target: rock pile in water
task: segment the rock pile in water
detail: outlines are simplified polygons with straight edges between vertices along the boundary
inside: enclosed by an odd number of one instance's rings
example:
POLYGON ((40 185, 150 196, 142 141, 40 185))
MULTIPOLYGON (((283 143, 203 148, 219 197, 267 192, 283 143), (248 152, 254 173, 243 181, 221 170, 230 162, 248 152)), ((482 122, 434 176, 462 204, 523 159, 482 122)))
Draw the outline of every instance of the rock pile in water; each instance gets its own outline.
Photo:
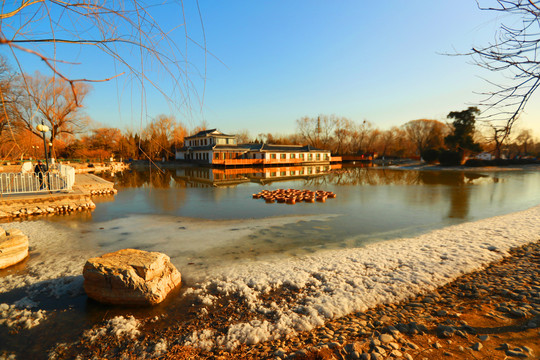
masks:
POLYGON ((105 195, 113 195, 117 194, 118 191, 116 189, 112 188, 107 188, 103 189, 98 189, 92 190, 90 191, 90 195, 94 196, 105 195))
POLYGON ((133 249, 123 249, 103 256, 89 259, 86 263, 83 270, 84 282, 84 289, 90 298, 103 303, 127 305, 154 305, 163 301, 169 292, 181 283, 181 275, 171 262, 169 256, 158 252, 149 252, 133 249))
POLYGON ((17 229, 12 229, 6 232, 3 228, 0 228, 0 269, 3 269, 18 263, 28 256, 28 248, 29 244, 27 236, 17 229))
POLYGON ((272 203, 276 202, 281 203, 293 204, 304 201, 305 202, 312 203, 316 201, 325 202, 327 198, 335 198, 336 194, 332 192, 320 190, 314 191, 309 190, 283 189, 278 189, 273 191, 263 190, 259 193, 253 194, 253 199, 264 199, 268 203, 272 203))

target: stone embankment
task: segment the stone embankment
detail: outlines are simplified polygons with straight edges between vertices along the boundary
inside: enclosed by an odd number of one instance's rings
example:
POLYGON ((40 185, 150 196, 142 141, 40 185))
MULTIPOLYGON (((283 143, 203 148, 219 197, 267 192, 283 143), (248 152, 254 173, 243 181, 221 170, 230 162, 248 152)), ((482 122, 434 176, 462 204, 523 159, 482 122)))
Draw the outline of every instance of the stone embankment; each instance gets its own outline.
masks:
POLYGON ((22 218, 33 216, 44 215, 64 214, 74 212, 94 209, 97 206, 91 201, 83 203, 79 203, 71 202, 72 203, 48 204, 39 206, 29 207, 24 207, 10 212, 11 217, 22 218))
POLYGON ((41 216, 59 214, 67 214, 76 212, 89 211, 97 207, 92 200, 92 196, 105 195, 113 195, 117 193, 117 190, 113 188, 113 183, 105 180, 93 174, 77 174, 75 178, 75 183, 71 192, 51 192, 28 194, 17 194, 5 196, 0 199, 0 219, 24 218, 32 216, 41 216))

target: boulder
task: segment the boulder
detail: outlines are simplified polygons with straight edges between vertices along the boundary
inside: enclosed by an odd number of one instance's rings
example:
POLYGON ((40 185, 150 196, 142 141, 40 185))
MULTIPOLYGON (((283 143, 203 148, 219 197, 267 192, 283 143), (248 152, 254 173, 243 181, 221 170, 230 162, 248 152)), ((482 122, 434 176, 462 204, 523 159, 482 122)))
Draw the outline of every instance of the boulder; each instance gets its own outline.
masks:
POLYGON ((0 228, 0 270, 16 264, 20 262, 28 256, 28 250, 29 244, 27 236, 17 229, 12 229, 7 232, 4 229, 0 228))
POLYGON ((89 297, 102 303, 128 305, 154 305, 163 301, 169 292, 181 283, 181 276, 177 269, 171 264, 169 256, 158 252, 149 252, 133 249, 124 249, 111 253, 105 254, 100 257, 92 258, 87 261, 83 269, 84 289, 89 297))

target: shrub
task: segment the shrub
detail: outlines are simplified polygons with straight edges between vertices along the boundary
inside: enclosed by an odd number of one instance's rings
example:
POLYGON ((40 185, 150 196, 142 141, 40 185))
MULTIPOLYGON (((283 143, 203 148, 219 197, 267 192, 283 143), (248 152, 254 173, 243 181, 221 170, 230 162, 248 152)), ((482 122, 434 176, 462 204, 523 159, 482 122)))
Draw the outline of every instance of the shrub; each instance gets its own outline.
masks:
POLYGON ((462 157, 462 153, 454 151, 445 150, 440 152, 439 159, 440 164, 444 166, 457 166, 461 165, 462 157))
POLYGON ((491 161, 476 159, 468 159, 464 165, 468 167, 480 167, 489 166, 491 165, 491 161))
POLYGON ((422 150, 421 157, 428 163, 432 163, 436 162, 439 158, 440 152, 439 150, 432 148, 430 148, 423 151, 422 150))

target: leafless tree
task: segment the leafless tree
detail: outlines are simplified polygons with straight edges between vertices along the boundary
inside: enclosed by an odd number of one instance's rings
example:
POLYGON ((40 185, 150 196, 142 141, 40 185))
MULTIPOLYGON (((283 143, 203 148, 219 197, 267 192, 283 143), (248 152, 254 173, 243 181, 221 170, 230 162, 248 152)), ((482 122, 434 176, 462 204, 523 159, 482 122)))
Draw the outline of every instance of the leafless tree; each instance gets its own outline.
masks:
POLYGON ((336 124, 336 117, 333 115, 320 115, 316 118, 311 118, 306 116, 301 118, 296 121, 297 125, 297 130, 306 143, 307 142, 311 146, 328 149, 333 138, 333 135, 336 124))
POLYGON ((490 82, 494 87, 493 91, 483 93, 487 96, 480 105, 485 106, 482 117, 488 124, 491 129, 492 139, 497 145, 496 152, 500 154, 500 147, 509 137, 513 126, 520 116, 531 97, 540 85, 540 6, 532 0, 496 0, 496 6, 485 6, 483 1, 477 0, 479 8, 483 10, 499 12, 508 15, 506 19, 512 20, 512 25, 502 24, 495 37, 495 41, 486 46, 473 48, 468 55, 472 55, 476 64, 490 71, 503 73, 508 79, 508 83, 498 83, 490 82))
POLYGON ((2 134, 2 132, 10 126, 11 113, 11 109, 9 105, 11 100, 12 96, 13 85, 12 85, 15 75, 8 64, 4 57, 0 56, 0 137, 2 134))
POLYGON ((352 141, 350 151, 352 153, 356 153, 361 154, 370 151, 371 146, 373 142, 379 133, 373 126, 371 122, 365 120, 359 124, 355 126, 352 132, 352 141))
POLYGON ((241 129, 243 130, 236 131, 235 134, 237 138, 237 140, 239 144, 243 144, 252 142, 252 138, 249 132, 249 130, 245 129, 241 129))
MULTIPOLYGON (((166 97, 170 97, 171 93, 163 91, 158 80, 149 75, 158 67, 165 71, 165 78, 172 79, 175 86, 174 91, 184 90, 184 104, 193 86, 186 74, 190 71, 186 52, 190 44, 202 47, 205 51, 205 45, 196 43, 194 39, 188 35, 186 18, 182 1, 174 1, 157 4, 134 0, 108 0, 104 1, 88 0, 69 2, 54 0, 44 1, 23 0, 4 2, 0 10, 0 45, 6 46, 19 66, 24 66, 18 60, 21 53, 31 54, 42 60, 55 76, 59 77, 71 84, 75 96, 77 91, 73 84, 78 82, 105 81, 124 75, 126 79, 135 80, 143 84, 150 84, 160 91, 166 97), (86 63, 101 61, 114 61, 117 72, 107 74, 95 79, 74 75, 75 72, 82 73, 79 68, 85 66, 83 52, 93 50, 94 57, 86 63), (160 12, 164 12, 170 16, 178 16, 178 22, 164 22, 158 17, 160 12), (185 42, 183 47, 175 41, 179 32, 183 35, 185 42), (164 23, 171 24, 171 28, 164 28, 164 23)), ((202 24, 202 17, 196 20, 202 24)), ((21 73, 28 72, 20 68, 21 73)))
POLYGON ((444 137, 448 131, 448 127, 447 125, 436 120, 422 119, 417 120, 413 120, 406 123, 402 126, 410 140, 415 144, 418 156, 425 150, 429 148, 437 148, 443 145, 444 137))
POLYGON ((72 84, 62 79, 55 77, 49 77, 36 72, 33 76, 27 75, 19 76, 16 82, 16 91, 12 92, 14 97, 10 103, 10 108, 13 114, 13 120, 39 137, 43 135, 35 128, 43 119, 50 130, 50 141, 53 142, 58 135, 63 134, 74 135, 83 131, 89 120, 83 111, 82 104, 90 89, 90 85, 81 82, 72 84))
POLYGON ((523 155, 527 155, 530 149, 534 143, 534 140, 532 135, 532 131, 529 129, 523 129, 516 138, 516 142, 520 147, 521 148, 521 152, 523 155))
POLYGON ((355 126, 354 122, 347 118, 343 117, 337 119, 336 124, 334 132, 335 138, 335 146, 333 150, 335 154, 345 154, 348 144, 350 144, 350 140, 355 126))

